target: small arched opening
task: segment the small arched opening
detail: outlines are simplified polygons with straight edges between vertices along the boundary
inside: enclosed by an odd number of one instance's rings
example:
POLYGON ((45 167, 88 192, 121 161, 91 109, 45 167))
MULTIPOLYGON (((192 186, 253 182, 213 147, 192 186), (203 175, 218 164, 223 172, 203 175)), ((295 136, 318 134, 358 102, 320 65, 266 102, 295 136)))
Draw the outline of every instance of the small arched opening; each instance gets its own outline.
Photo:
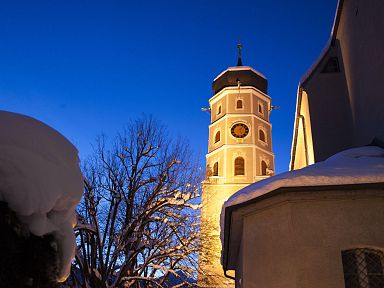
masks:
POLYGON ((218 162, 215 162, 213 166, 213 171, 212 176, 218 176, 218 162))
POLYGON ((259 132, 259 140, 265 142, 266 142, 266 138, 265 133, 264 131, 260 129, 259 132))
POLYGON ((261 114, 263 114, 263 108, 262 104, 259 104, 258 107, 258 112, 261 114))
POLYGON ((237 157, 234 162, 234 175, 236 176, 245 175, 245 163, 244 158, 240 157, 237 157))
POLYGON ((266 176, 267 174, 268 165, 267 164, 263 159, 261 162, 261 175, 266 176))
POLYGON ((216 135, 215 133, 215 143, 219 142, 220 140, 220 131, 217 131, 216 135))

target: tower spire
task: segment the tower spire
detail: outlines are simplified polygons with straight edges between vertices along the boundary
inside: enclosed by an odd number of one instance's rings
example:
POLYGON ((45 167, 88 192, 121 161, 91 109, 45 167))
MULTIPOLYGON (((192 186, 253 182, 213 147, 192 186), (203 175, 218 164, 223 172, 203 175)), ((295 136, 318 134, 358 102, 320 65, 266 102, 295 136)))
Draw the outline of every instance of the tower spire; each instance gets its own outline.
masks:
POLYGON ((238 59, 237 66, 243 66, 242 60, 242 56, 241 51, 243 47, 239 39, 237 46, 238 50, 238 59))

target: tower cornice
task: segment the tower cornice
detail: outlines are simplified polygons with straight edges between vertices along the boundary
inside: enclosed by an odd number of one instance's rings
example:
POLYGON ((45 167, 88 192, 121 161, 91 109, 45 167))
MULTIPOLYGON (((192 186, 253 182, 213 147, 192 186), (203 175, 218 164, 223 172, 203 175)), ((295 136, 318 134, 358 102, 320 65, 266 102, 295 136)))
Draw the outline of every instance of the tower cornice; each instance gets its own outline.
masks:
POLYGON ((220 152, 222 150, 230 148, 228 149, 250 148, 254 148, 259 150, 271 156, 274 156, 274 153, 263 148, 262 148, 256 144, 241 143, 238 143, 234 144, 224 144, 216 148, 211 150, 210 152, 206 154, 206 159, 210 157, 216 153, 220 152))
MULTIPOLYGON (((249 117, 253 117, 261 121, 265 124, 270 127, 272 126, 272 124, 259 116, 253 113, 226 113, 226 114, 219 118, 213 122, 208 126, 210 128, 225 120, 233 117, 244 117, 248 116, 249 117)), ((240 122, 243 120, 239 120, 240 122)))
MULTIPOLYGON (((214 104, 215 102, 220 100, 222 97, 226 96, 227 93, 232 92, 239 93, 239 91, 238 87, 226 87, 220 91, 213 96, 208 100, 210 104, 214 104)), ((260 94, 264 100, 269 101, 271 101, 271 97, 260 90, 252 86, 241 86, 241 90, 240 88, 241 93, 249 93, 246 91, 252 90, 260 94)))

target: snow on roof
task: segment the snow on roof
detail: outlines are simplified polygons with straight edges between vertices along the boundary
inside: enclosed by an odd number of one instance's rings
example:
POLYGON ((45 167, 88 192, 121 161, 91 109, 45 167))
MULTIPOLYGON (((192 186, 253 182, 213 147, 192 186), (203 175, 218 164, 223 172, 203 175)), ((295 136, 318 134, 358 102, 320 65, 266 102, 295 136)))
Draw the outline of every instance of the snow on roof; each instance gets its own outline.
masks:
POLYGON ((365 146, 367 147, 355 148, 346 150, 335 155, 322 162, 317 163, 306 167, 302 169, 286 172, 263 180, 250 185, 242 189, 229 198, 224 204, 224 208, 242 203, 282 187, 318 186, 329 185, 361 184, 370 183, 380 183, 384 182, 384 149, 376 146, 365 146))
POLYGON ((232 66, 234 67, 229 67, 225 70, 220 73, 214 80, 215 81, 219 78, 225 73, 228 71, 235 71, 250 70, 261 77, 265 79, 267 78, 264 75, 253 68, 249 66, 232 66))
POLYGON ((75 239, 73 229, 75 221, 75 207, 82 197, 83 181, 80 169, 77 149, 63 136, 55 130, 41 122, 30 117, 0 110, 0 201, 7 202, 10 208, 15 211, 20 221, 26 225, 32 233, 38 236, 54 233, 57 240, 62 269, 60 275, 61 280, 69 274, 70 264, 73 258, 75 249, 75 239))
MULTIPOLYGON (((224 213, 232 211, 242 204, 246 205, 247 202, 267 194, 280 188, 293 187, 336 186, 342 187, 346 185, 384 183, 384 149, 377 146, 366 146, 363 147, 346 150, 335 155, 322 162, 317 163, 299 170, 295 170, 277 175, 252 184, 240 190, 227 200, 222 207, 221 216, 221 240, 223 247, 222 254, 222 258, 224 269, 228 269, 228 252, 231 248, 225 246, 230 244, 231 239, 225 240, 227 236, 235 239, 236 228, 240 227, 231 227, 231 221, 230 216, 224 213), (225 227, 225 220, 229 226, 225 227), (227 228, 232 232, 225 232, 227 228)), ((380 141, 377 143, 382 147, 380 141)))

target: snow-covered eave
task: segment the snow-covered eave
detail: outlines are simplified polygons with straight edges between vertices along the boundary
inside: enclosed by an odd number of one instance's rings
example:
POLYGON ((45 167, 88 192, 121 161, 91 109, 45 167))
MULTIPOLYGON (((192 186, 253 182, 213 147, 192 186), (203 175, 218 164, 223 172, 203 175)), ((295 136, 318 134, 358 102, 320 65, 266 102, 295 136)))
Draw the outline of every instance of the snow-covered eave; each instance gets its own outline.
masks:
POLYGON ((249 70, 253 72, 259 76, 265 79, 267 79, 263 74, 253 68, 249 66, 232 66, 234 67, 229 67, 218 75, 214 80, 215 81, 219 78, 225 73, 229 71, 240 71, 249 70))
POLYGON ((338 0, 337 10, 335 16, 330 37, 327 42, 325 46, 319 56, 306 72, 301 78, 298 85, 296 107, 296 111, 294 127, 292 142, 291 149, 291 158, 289 168, 289 170, 293 170, 294 166, 297 140, 298 134, 299 117, 301 109, 301 105, 302 93, 304 85, 311 79, 317 69, 332 47, 335 43, 337 32, 339 26, 342 9, 344 0, 338 0))
POLYGON ((294 186, 280 187, 274 190, 256 197, 244 202, 237 204, 225 207, 223 207, 222 213, 224 213, 224 231, 222 225, 222 234, 224 235, 222 245, 222 264, 224 272, 234 269, 232 268, 228 268, 229 260, 228 254, 230 246, 231 239, 233 239, 233 235, 231 235, 231 231, 232 216, 233 212, 237 210, 256 203, 287 193, 313 192, 324 191, 348 191, 365 189, 380 190, 384 190, 384 182, 374 182, 372 183, 342 184, 332 185, 323 185, 301 186, 294 186))

